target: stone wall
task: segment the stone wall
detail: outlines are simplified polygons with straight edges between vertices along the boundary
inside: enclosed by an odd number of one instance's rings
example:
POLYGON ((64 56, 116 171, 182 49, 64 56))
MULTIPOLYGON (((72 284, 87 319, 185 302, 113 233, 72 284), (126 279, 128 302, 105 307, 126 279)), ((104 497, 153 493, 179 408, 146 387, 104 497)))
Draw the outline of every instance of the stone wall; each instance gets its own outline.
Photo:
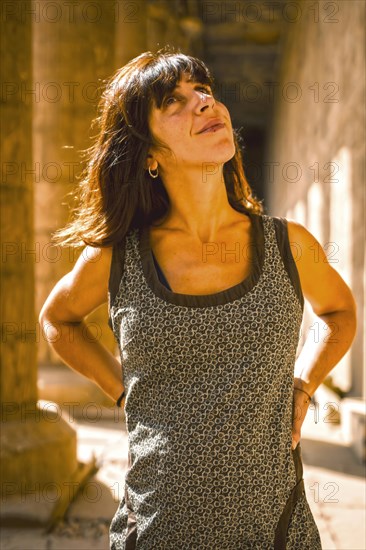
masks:
MULTIPOLYGON (((365 33, 365 4, 361 0, 343 2, 297 3, 297 20, 287 25, 287 32, 282 45, 282 60, 279 80, 274 87, 275 97, 270 134, 266 157, 267 210, 271 215, 284 216, 304 224, 320 242, 331 264, 344 278, 353 290, 358 306, 358 332, 351 349, 330 374, 333 383, 353 396, 365 396, 363 367, 365 351, 363 342, 365 303, 365 285, 363 274, 365 255, 364 213, 365 119, 365 64, 364 55, 365 33)), ((308 308, 305 320, 305 330, 314 320, 308 308)))

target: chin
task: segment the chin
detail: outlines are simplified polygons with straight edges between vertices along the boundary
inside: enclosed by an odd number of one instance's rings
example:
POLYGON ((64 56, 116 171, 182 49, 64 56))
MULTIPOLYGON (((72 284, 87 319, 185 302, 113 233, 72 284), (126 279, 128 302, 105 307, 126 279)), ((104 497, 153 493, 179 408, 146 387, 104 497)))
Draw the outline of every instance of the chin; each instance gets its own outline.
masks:
POLYGON ((232 159, 235 155, 236 151, 235 144, 231 143, 220 144, 218 147, 212 147, 211 151, 209 156, 212 158, 207 162, 214 162, 222 164, 227 162, 232 159))

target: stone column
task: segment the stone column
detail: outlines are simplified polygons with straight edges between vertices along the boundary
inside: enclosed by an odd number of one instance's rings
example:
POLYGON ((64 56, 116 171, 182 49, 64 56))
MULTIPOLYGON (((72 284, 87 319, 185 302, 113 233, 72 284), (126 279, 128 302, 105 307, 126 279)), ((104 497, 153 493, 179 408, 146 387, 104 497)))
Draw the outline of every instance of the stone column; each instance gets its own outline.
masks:
POLYGON ((147 0, 138 0, 132 3, 130 0, 122 0, 115 5, 115 53, 114 58, 115 68, 117 69, 123 66, 129 61, 143 52, 147 49, 147 0))
MULTIPOLYGON (((116 9, 121 3, 83 0, 74 4, 58 0, 49 4, 48 10, 42 8, 42 3, 36 3, 40 10, 34 29, 34 76, 38 95, 34 110, 34 161, 38 170, 38 176, 35 188, 36 240, 41 252, 36 268, 36 278, 38 290, 36 298, 36 309, 38 313, 48 294, 59 279, 72 269, 83 247, 78 250, 51 245, 51 236, 53 232, 66 225, 71 213, 72 202, 70 193, 77 188, 84 162, 81 151, 91 146, 97 129, 90 126, 97 114, 96 107, 101 94, 102 81, 110 76, 114 69, 115 31, 116 9)), ((40 343, 38 359, 41 367, 39 383, 42 397, 61 403, 68 399, 71 384, 73 392, 72 399, 84 404, 92 400, 108 406, 113 403, 99 388, 67 367, 43 338, 40 343)), ((100 337, 100 341, 112 352, 116 350, 116 342, 107 323, 108 313, 107 303, 103 305, 85 319, 92 331, 100 337)))
POLYGON ((1 181, 2 195, 1 209, 2 231, 2 255, 1 270, 2 282, 1 305, 2 332, 1 397, 1 483, 3 503, 1 514, 7 516, 13 502, 15 515, 19 515, 27 497, 38 494, 47 483, 57 489, 63 481, 70 480, 77 467, 75 432, 57 413, 37 407, 37 345, 41 338, 34 305, 34 274, 39 255, 34 236, 33 200, 34 162, 32 155, 32 115, 36 96, 34 92, 35 84, 32 77, 32 20, 29 14, 32 5, 29 0, 21 3, 7 3, 3 13, 3 29, 1 35, 3 58, 2 68, 3 96, 1 145, 3 177, 1 181))

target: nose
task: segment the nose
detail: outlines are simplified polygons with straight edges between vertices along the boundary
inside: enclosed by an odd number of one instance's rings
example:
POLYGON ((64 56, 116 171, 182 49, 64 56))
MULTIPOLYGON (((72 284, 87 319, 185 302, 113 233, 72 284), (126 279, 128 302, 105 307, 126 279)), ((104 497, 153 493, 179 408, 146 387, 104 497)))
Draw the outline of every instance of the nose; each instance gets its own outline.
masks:
POLYGON ((215 103, 215 101, 212 95, 204 93, 205 92, 199 91, 197 93, 197 100, 196 109, 201 112, 202 111, 207 108, 208 108, 212 107, 215 103))

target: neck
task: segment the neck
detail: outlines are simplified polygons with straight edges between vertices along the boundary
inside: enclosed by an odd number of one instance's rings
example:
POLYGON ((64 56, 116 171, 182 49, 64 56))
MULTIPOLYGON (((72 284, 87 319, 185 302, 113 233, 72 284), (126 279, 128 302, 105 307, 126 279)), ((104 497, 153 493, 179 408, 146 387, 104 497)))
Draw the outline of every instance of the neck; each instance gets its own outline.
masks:
POLYGON ((170 200, 170 207, 164 222, 165 226, 185 233, 202 242, 213 241, 222 230, 230 225, 237 216, 235 209, 229 204, 223 174, 223 165, 218 166, 213 163, 203 169, 189 170, 182 169, 176 170, 174 174, 162 174, 162 178, 170 200))

